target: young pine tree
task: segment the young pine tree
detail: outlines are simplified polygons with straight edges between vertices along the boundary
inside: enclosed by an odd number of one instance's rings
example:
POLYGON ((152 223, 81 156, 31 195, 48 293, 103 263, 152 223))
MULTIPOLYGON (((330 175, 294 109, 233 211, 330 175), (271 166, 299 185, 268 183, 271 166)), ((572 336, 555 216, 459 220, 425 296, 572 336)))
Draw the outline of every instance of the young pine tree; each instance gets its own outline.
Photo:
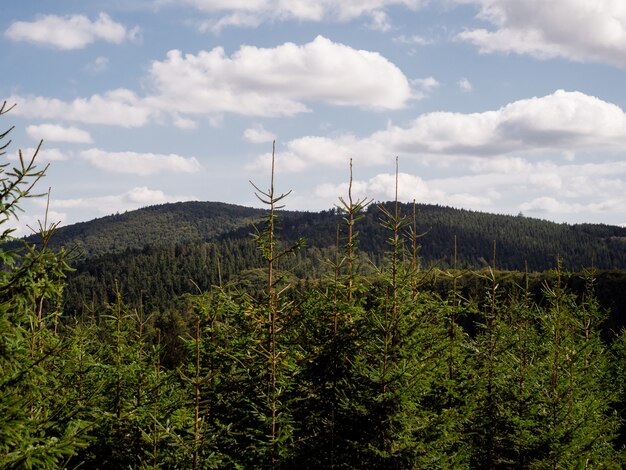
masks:
MULTIPOLYGON (((45 170, 38 170, 35 161, 42 142, 32 156, 26 160, 20 150, 18 163, 11 168, 8 162, 0 165, 0 468, 58 468, 63 466, 65 461, 86 445, 89 425, 80 415, 77 405, 61 392, 67 385, 59 359, 68 346, 68 342, 62 340, 55 332, 57 300, 62 293, 64 273, 68 268, 63 253, 56 254, 49 250, 46 242, 54 231, 54 225, 50 226, 45 222, 41 227, 42 244, 38 247, 23 245, 18 249, 7 249, 6 244, 11 241, 12 225, 20 208, 20 201, 35 196, 32 192, 34 186, 44 175, 45 170)), ((6 141, 12 128, 0 134, 0 155, 4 155, 11 141, 6 141)), ((5 102, 0 106, 0 116, 6 114, 10 109, 5 102)))

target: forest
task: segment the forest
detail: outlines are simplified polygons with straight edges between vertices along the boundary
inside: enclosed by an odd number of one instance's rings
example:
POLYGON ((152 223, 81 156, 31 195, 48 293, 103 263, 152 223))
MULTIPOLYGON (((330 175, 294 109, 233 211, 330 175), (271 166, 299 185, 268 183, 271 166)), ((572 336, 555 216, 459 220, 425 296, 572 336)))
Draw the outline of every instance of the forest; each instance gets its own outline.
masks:
MULTIPOLYGON (((558 236, 563 246, 542 260, 543 231, 528 235, 482 221, 476 223, 492 240, 474 247, 469 236, 449 238, 443 248, 436 245, 435 224, 421 219, 427 208, 393 202, 380 204, 346 195, 339 197, 337 207, 303 230, 283 209, 289 194, 276 192, 273 171, 268 189, 253 188, 266 210, 229 209, 207 238, 184 244, 175 232, 167 246, 126 246, 120 253, 82 252, 54 240, 64 230, 43 220, 37 242, 13 239, 9 225, 24 198, 32 197, 46 170, 36 167, 36 152, 13 165, 1 164, 0 327, 0 468, 477 468, 622 468, 626 460, 626 338, 622 324, 601 301, 623 278, 623 231, 605 225, 579 228, 596 248, 584 269, 568 254, 585 249, 585 243, 569 247, 569 237, 558 236), (508 257, 504 238, 527 249, 528 259, 508 257), (187 249, 197 266, 187 268, 176 262, 187 249), (323 244, 308 243, 312 231, 327 239, 323 244), (429 243, 441 251, 434 257, 424 257, 429 243)), ((509 226, 522 223, 548 231, 555 226, 523 217, 507 217, 509 226)), ((141 235, 121 229, 118 236, 140 240, 141 235)), ((0 136, 0 153, 6 149, 9 130, 0 136)), ((172 223, 161 215, 165 229, 172 223)), ((180 223, 193 233, 193 224, 180 223)), ((561 233, 575 232, 569 225, 561 233)))

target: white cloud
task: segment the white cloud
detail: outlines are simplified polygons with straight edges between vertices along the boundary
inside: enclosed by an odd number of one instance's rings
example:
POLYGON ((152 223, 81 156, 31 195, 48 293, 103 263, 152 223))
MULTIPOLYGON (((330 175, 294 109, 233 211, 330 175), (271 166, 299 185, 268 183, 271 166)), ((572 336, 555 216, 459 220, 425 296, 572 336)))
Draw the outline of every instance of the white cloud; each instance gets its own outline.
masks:
POLYGON ((575 202, 574 203, 560 200, 553 197, 543 196, 520 205, 520 210, 528 212, 536 212, 544 214, 567 214, 608 212, 618 210, 626 205, 626 198, 622 197, 616 197, 611 199, 598 202, 585 203, 575 202))
POLYGON ((626 67, 626 2, 609 0, 454 0, 458 3, 473 4, 480 6, 479 17, 495 25, 495 30, 479 29, 466 30, 458 35, 459 39, 470 42, 478 46, 481 52, 488 53, 498 52, 527 54, 540 58, 562 57, 572 60, 580 61, 593 60, 626 67))
POLYGON ((276 138, 274 134, 266 129, 261 125, 255 125, 254 127, 248 128, 244 131, 244 138, 249 141, 253 143, 263 143, 272 142, 276 138))
POLYGON ((470 81, 466 78, 463 78, 457 82, 457 84, 460 90, 464 92, 468 92, 472 90, 472 85, 470 81))
MULTIPOLYGON (((68 154, 57 148, 49 148, 42 146, 36 156, 35 162, 47 162, 68 160, 70 157, 68 154)), ((35 153, 36 148, 30 147, 21 150, 24 161, 31 159, 35 153)), ((14 161, 19 160, 19 151, 7 154, 7 159, 14 161)))
POLYGON ((419 117, 407 128, 393 127, 374 134, 369 138, 385 143, 391 151, 417 154, 421 153, 480 156, 552 150, 557 151, 578 151, 584 149, 609 149, 622 150, 626 148, 626 115, 618 106, 579 92, 567 92, 560 90, 547 96, 516 101, 494 111, 467 114, 444 112, 427 113, 419 117))
POLYGON ((556 172, 546 172, 544 173, 534 173, 529 176, 529 183, 535 186, 551 191, 560 191, 563 187, 563 180, 561 176, 556 172))
MULTIPOLYGON (((289 141, 285 144, 284 149, 276 152, 276 167, 278 172, 299 172, 321 166, 335 168, 346 168, 351 156, 357 166, 367 166, 385 163, 389 156, 389 151, 378 142, 371 139, 364 139, 360 140, 350 135, 345 135, 334 138, 307 136, 289 141)), ((254 171, 265 171, 270 168, 271 156, 270 151, 258 156, 247 168, 254 171)))
POLYGON ((155 190, 144 186, 135 187, 121 194, 87 198, 63 199, 52 199, 50 202, 50 207, 57 211, 62 210, 68 212, 73 210, 86 209, 95 210, 101 215, 108 215, 112 213, 132 210, 151 205, 183 201, 194 200, 198 199, 192 196, 168 195, 160 190, 155 190))
POLYGON ((497 156, 488 159, 477 157, 468 158, 468 168, 474 173, 519 173, 531 171, 533 167, 529 161, 523 158, 517 157, 505 157, 497 156))
POLYGON ((191 173, 199 171, 201 168, 199 161, 193 157, 190 158, 172 154, 165 155, 161 154, 129 152, 109 152, 93 148, 81 152, 81 156, 93 165, 106 171, 144 176, 165 172, 172 173, 191 173))
POLYGON ((85 68, 88 72, 92 74, 96 74, 100 73, 104 71, 108 68, 109 64, 109 59, 103 56, 99 56, 91 62, 86 65, 85 68))
MULTIPOLYGON (((369 26, 384 31, 390 28, 389 19, 384 11, 391 6, 402 6, 414 10, 425 4, 427 0, 341 0, 239 0, 229 1, 221 0, 185 0, 185 2, 210 15, 210 19, 204 23, 204 28, 218 32, 223 28, 229 26, 256 26, 263 22, 270 21, 287 21, 292 20, 313 22, 330 21, 347 22, 363 16, 370 18, 369 26)), ((162 0, 161 3, 174 3, 174 0, 162 0)))
MULTIPOLYGON (((614 161, 576 165, 559 165, 549 161, 533 163, 513 159, 507 167, 505 159, 501 159, 493 168, 483 167, 483 173, 461 176, 445 176, 433 179, 427 179, 416 175, 400 172, 399 177, 398 196, 401 201, 408 202, 415 200, 424 203, 442 204, 474 209, 479 208, 489 211, 506 212, 513 214, 522 211, 563 221, 573 214, 584 220, 597 218, 598 214, 617 213, 626 205, 626 162, 614 161)), ((376 200, 394 200, 395 174, 379 173, 368 179, 354 179, 352 189, 354 198, 372 198, 376 200)), ((316 186, 312 198, 319 204, 325 204, 329 207, 348 191, 348 183, 327 183, 316 186)))
POLYGON ((146 100, 155 108, 189 114, 233 113, 257 116, 286 116, 308 111, 305 102, 318 101, 340 106, 354 106, 379 109, 401 109, 414 97, 409 81, 397 67, 378 53, 354 49, 319 36, 314 41, 303 45, 286 43, 273 48, 260 48, 252 46, 243 46, 230 57, 219 47, 193 55, 174 50, 168 52, 166 61, 154 61, 151 68, 151 77, 157 93, 146 100))
POLYGON ((287 116, 310 111, 306 102, 322 102, 338 106, 351 106, 379 110, 404 108, 411 100, 420 98, 438 86, 438 82, 431 77, 410 82, 400 69, 378 53, 354 49, 319 36, 314 41, 303 45, 286 43, 273 48, 242 47, 229 58, 221 47, 194 54, 183 55, 179 50, 171 50, 164 61, 153 61, 150 71, 150 80, 153 94, 141 98, 129 89, 118 89, 70 101, 38 96, 10 96, 9 101, 18 103, 14 113, 24 117, 120 126, 128 128, 144 126, 151 120, 169 116, 172 124, 180 129, 194 129, 198 124, 188 115, 205 115, 213 126, 219 127, 223 114, 230 113, 251 116, 287 116))
MULTIPOLYGON (((22 213, 19 214, 19 219, 11 218, 2 224, 2 231, 12 227, 15 231, 10 234, 14 237, 22 237, 31 235, 38 232, 40 226, 47 220, 48 224, 61 223, 67 219, 67 213, 48 210, 46 219, 45 208, 44 207, 43 212, 38 214, 22 213)), ((41 211, 41 204, 38 204, 41 211)))
MULTIPOLYGON (((284 149, 278 152, 279 167, 286 171, 303 171, 319 165, 334 166, 345 164, 346 159, 353 156, 357 165, 375 165, 387 161, 390 155, 401 155, 418 157, 423 161, 434 156, 433 162, 440 166, 453 163, 459 157, 470 157, 482 159, 519 154, 541 154, 547 152, 577 152, 585 150, 626 151, 626 114, 618 106, 579 92, 567 92, 561 90, 543 97, 520 100, 506 105, 496 110, 467 114, 447 112, 434 112, 421 115, 406 127, 391 125, 362 139, 348 134, 333 138, 311 136, 303 137, 287 142, 284 149)), ((258 156, 251 168, 267 168, 268 154, 258 156)))
MULTIPOLYGON (((47 218, 48 223, 55 223, 68 224, 96 216, 103 216, 115 213, 133 210, 152 205, 193 200, 198 200, 197 196, 168 194, 161 190, 149 188, 145 186, 138 186, 122 193, 91 197, 61 199, 54 197, 54 190, 51 196, 47 218)), ((47 201, 46 197, 29 200, 31 205, 25 214, 20 214, 19 220, 11 219, 4 224, 4 228, 12 227, 16 229, 12 236, 24 236, 32 234, 39 226, 39 221, 44 222, 47 201)))
POLYGON ((440 84, 433 76, 420 79, 413 79, 409 82, 418 89, 414 94, 415 97, 423 98, 438 88, 439 88, 440 84))
POLYGON ((388 16, 384 11, 380 10, 370 12, 371 20, 368 25, 369 28, 375 30, 383 32, 389 31, 392 28, 390 20, 388 16))
POLYGON ((155 112, 145 105, 132 91, 125 89, 116 89, 101 95, 95 94, 88 98, 78 98, 70 102, 66 102, 58 99, 42 97, 12 96, 7 101, 18 103, 12 112, 17 115, 30 118, 55 119, 65 121, 84 122, 82 123, 112 125, 124 127, 142 127, 155 112))
POLYGON ((58 142, 79 143, 92 143, 92 138, 88 132, 75 127, 66 127, 50 124, 44 124, 40 125, 31 125, 26 128, 27 134, 32 138, 39 140, 58 142))
MULTIPOLYGON (((436 188, 418 176, 406 173, 400 172, 398 176, 398 199, 405 202, 416 201, 423 203, 453 205, 459 207, 475 207, 485 206, 491 203, 491 199, 483 194, 472 194, 455 190, 446 191, 436 188)), ((380 201, 395 200, 395 174, 380 173, 367 180, 353 180, 352 185, 353 198, 367 198, 380 201)), ((316 198, 327 200, 329 204, 340 196, 345 196, 348 191, 348 183, 341 183, 336 185, 327 183, 318 186, 314 193, 316 198)))
POLYGON ((186 118, 182 116, 177 113, 173 113, 172 117, 173 119, 173 123, 177 128, 182 129, 189 130, 197 128, 197 123, 190 119, 186 118))
MULTIPOLYGON (((568 220, 567 213, 581 220, 602 220, 600 214, 615 213, 626 205, 626 159, 626 115, 618 106, 578 92, 559 91, 547 96, 516 101, 495 110, 469 114, 440 112, 424 114, 405 126, 393 125, 364 137, 342 135, 329 137, 307 136, 289 141, 279 146, 277 154, 277 172, 302 172, 329 168, 329 180, 337 171, 346 170, 350 156, 359 172, 368 172, 367 166, 388 165, 396 154, 410 167, 418 165, 426 170, 419 176, 402 173, 400 179, 399 198, 405 201, 413 200, 515 214, 520 211, 544 214, 552 219, 568 220), (435 174, 434 165, 441 176, 436 178, 423 176, 435 174), (557 157, 578 154, 578 159, 557 157)), ((393 199, 394 175, 382 173, 367 178, 355 179, 353 186, 355 196, 386 200, 393 199)), ((311 197, 320 205, 330 205, 347 192, 347 185, 330 183, 319 185, 311 197)), ((270 154, 267 152, 257 157, 248 168, 257 171, 269 169, 270 154)), ((304 195, 302 205, 308 204, 304 195)))
POLYGON ((418 45, 428 45, 434 42, 432 40, 419 35, 413 35, 409 36, 403 35, 399 35, 401 36, 393 37, 392 41, 399 44, 418 45))
POLYGON ((140 31, 136 28, 129 30, 121 24, 114 21, 105 13, 100 13, 97 19, 93 21, 82 15, 75 15, 62 17, 54 15, 48 15, 31 22, 18 21, 11 24, 5 32, 5 36, 14 41, 23 41, 46 45, 65 50, 79 49, 83 48, 97 40, 101 40, 116 44, 120 44, 125 41, 136 37, 140 31))
MULTIPOLYGON (((484 165, 475 166, 473 161, 469 167, 478 174, 473 175, 442 177, 426 181, 428 187, 435 191, 442 191, 447 195, 445 204, 456 205, 454 194, 461 188, 469 197, 485 198, 483 207, 489 210, 501 212, 503 207, 508 207, 509 213, 526 212, 556 220, 572 219, 567 215, 575 215, 578 219, 590 221, 599 218, 598 214, 617 213, 626 205, 626 161, 607 161, 599 163, 571 164, 560 164, 547 160, 533 163, 515 158, 499 158, 497 163, 490 168, 491 159, 483 160, 484 165)), ((479 204, 470 204, 464 207, 473 207, 479 204)))
POLYGON ((607 161, 599 163, 571 164, 560 165, 548 160, 532 163, 523 159, 500 157, 496 159, 484 159, 472 158, 459 161, 458 165, 468 165, 468 169, 474 173, 462 176, 444 177, 430 180, 429 184, 433 187, 449 191, 455 188, 462 188, 471 193, 478 193, 488 188, 499 188, 498 192, 504 192, 508 194, 518 193, 526 198, 526 193, 536 194, 548 192, 572 199, 609 199, 622 192, 626 193, 626 161, 607 161))

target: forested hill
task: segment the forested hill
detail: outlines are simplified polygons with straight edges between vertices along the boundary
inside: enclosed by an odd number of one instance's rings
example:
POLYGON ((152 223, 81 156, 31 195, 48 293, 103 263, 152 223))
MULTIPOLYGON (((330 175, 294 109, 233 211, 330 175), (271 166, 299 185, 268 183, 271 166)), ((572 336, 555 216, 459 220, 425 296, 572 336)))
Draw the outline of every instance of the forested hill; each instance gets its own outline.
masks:
MULTIPOLYGON (((136 249, 142 249, 148 246, 165 246, 198 241, 215 239, 219 236, 245 226, 249 226, 260 219, 264 213, 262 210, 218 202, 195 202, 190 202, 155 205, 136 210, 61 227, 57 229, 50 243, 51 247, 56 248, 63 246, 67 248, 75 248, 82 258, 89 258, 136 249)), ((38 240, 38 235, 32 235, 26 240, 35 244, 38 240)))
MULTIPOLYGON (((416 233, 424 234, 419 240, 422 265, 452 266, 455 236, 457 238, 457 266, 480 267, 491 264, 495 240, 497 268, 524 271, 526 264, 530 270, 541 271, 554 268, 558 255, 565 269, 576 270, 593 265, 601 269, 626 269, 626 227, 592 224, 561 224, 520 216, 497 215, 433 205, 417 204, 416 209, 416 233)), ((249 243, 254 224, 262 223, 264 210, 216 202, 184 202, 159 205, 59 228, 52 239, 53 246, 77 247, 82 259, 122 253, 127 257, 133 252, 166 250, 170 251, 177 247, 186 247, 181 252, 191 253, 195 248, 210 242, 220 245, 229 244, 231 252, 249 243)), ((315 213, 286 211, 280 214, 279 237, 288 242, 303 236, 309 249, 329 249, 335 247, 337 225, 345 232, 345 224, 337 210, 330 210, 315 213)), ((359 249, 371 259, 379 259, 386 250, 388 233, 380 223, 381 211, 378 204, 371 204, 355 227, 359 232, 359 249)), ((400 204, 401 213, 407 217, 407 246, 409 229, 413 222, 413 204, 400 204)), ((391 203, 383 203, 387 208, 391 210, 391 203)), ((36 242, 37 236, 32 236, 29 241, 36 242)), ((237 253, 231 253, 231 257, 238 257, 237 253)), ((247 266, 232 267, 239 270, 247 266)))

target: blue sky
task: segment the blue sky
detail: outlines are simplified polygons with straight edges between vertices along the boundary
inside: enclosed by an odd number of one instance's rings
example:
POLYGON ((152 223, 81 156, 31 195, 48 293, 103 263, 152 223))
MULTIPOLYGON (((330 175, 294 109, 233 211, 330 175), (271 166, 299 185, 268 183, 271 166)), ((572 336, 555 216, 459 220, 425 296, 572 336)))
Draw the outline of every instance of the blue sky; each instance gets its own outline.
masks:
MULTIPOLYGON (((318 210, 330 208, 347 192, 349 158, 354 162, 354 193, 377 200, 392 199, 396 155, 400 159, 399 198, 505 214, 519 214, 568 223, 591 222, 626 225, 626 3, 609 0, 258 0, 59 0, 11 2, 0 19, 4 72, 0 78, 0 95, 18 106, 2 119, 3 128, 15 124, 12 145, 4 158, 15 159, 19 147, 27 154, 44 138, 40 164, 52 164, 39 190, 51 188, 50 219, 67 224, 154 204, 184 200, 208 200, 258 206, 249 181, 267 187, 272 140, 276 140, 277 190, 294 190, 286 202, 289 209, 318 210)), ((44 216, 45 200, 25 202, 18 233, 44 216)))

